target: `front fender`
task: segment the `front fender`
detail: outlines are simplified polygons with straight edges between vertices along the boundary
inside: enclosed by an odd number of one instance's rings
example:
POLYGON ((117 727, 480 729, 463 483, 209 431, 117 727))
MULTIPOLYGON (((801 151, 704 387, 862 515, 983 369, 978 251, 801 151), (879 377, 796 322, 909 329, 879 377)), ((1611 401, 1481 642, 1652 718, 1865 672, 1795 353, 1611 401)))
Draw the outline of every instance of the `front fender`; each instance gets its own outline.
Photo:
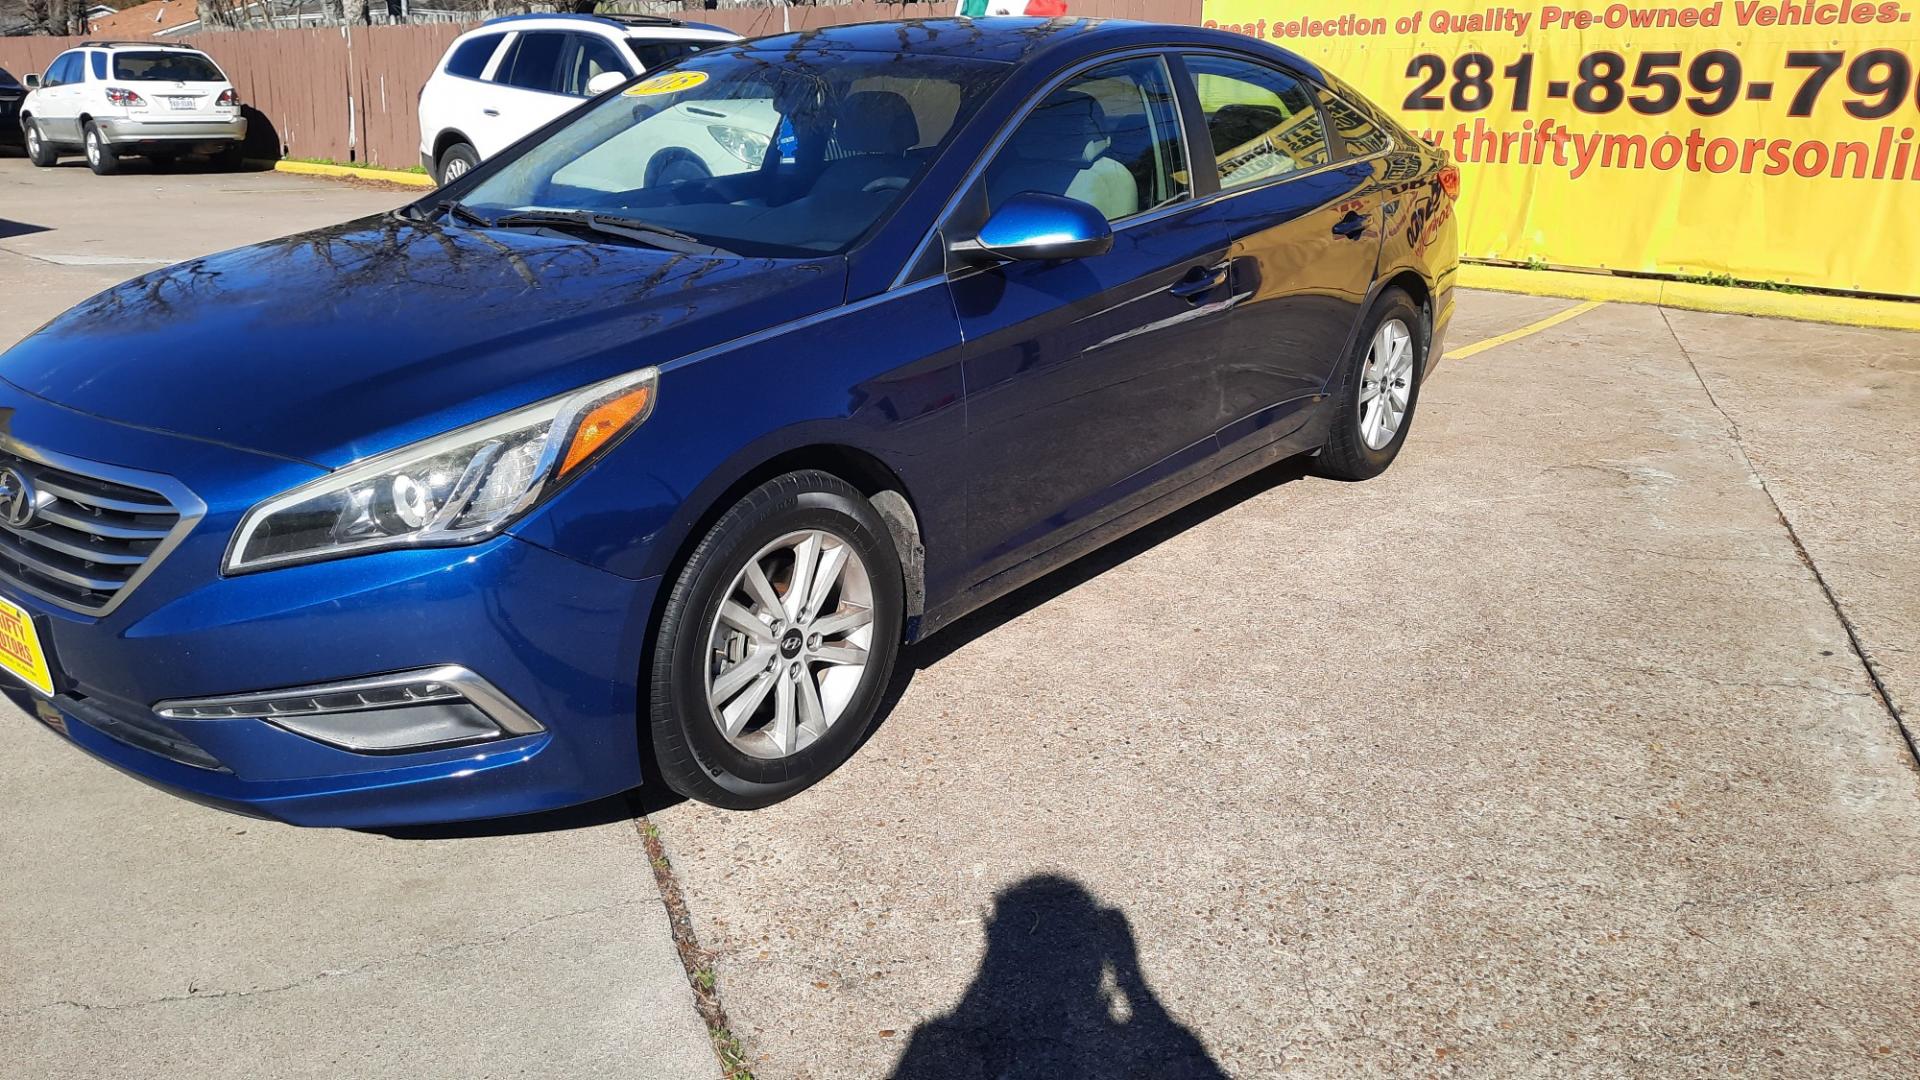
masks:
POLYGON ((964 519, 964 404, 957 323, 943 279, 909 286, 663 365, 657 406, 648 422, 513 531, 517 535, 602 569, 635 579, 665 574, 698 528, 739 483, 776 458, 813 446, 845 447, 875 457, 900 477, 921 516, 922 533, 931 552, 938 537, 958 540, 964 519))

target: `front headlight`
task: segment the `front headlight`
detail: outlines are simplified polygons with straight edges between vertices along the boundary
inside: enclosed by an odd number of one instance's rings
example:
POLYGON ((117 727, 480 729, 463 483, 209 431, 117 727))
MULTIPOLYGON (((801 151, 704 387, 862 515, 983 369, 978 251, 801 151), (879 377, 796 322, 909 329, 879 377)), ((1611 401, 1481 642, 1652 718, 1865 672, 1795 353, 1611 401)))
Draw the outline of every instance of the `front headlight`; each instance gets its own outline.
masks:
POLYGON ((448 545, 472 542, 494 535, 584 468, 647 418, 654 404, 658 371, 648 368, 353 464, 257 505, 243 518, 227 555, 226 572, 235 573, 397 547, 448 545))
POLYGON ((748 165, 759 166, 765 159, 769 144, 767 136, 745 129, 711 124, 707 130, 714 141, 729 153, 748 165))

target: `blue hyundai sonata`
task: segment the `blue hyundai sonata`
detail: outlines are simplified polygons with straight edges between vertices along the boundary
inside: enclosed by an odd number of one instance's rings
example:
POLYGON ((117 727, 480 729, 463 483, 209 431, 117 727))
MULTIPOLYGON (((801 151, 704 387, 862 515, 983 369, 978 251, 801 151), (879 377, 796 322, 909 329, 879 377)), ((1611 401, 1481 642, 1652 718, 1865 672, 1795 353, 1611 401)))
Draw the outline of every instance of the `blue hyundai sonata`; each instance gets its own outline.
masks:
POLYGON ((190 261, 88 299, 0 357, 0 660, 12 699, 107 763, 194 800, 298 824, 366 827, 508 815, 575 804, 651 782, 726 808, 764 807, 816 782, 849 756, 877 717, 899 648, 1052 568, 1280 458, 1308 454, 1321 475, 1355 481, 1382 472, 1400 451, 1452 311, 1457 171, 1342 82, 1289 52, 1196 27, 997 18, 858 25, 763 39, 694 56, 585 104, 448 186, 397 212, 190 261))

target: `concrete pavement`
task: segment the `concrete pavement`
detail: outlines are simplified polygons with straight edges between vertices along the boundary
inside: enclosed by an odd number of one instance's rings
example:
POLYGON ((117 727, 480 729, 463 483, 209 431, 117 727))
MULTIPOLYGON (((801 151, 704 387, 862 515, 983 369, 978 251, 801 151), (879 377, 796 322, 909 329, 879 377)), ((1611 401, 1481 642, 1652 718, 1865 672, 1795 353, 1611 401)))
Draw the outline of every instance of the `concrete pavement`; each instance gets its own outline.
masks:
MULTIPOLYGON (((623 802, 507 827, 500 836, 421 833, 403 837, 298 829, 231 816, 168 797, 91 760, 9 705, 0 705, 9 748, 0 783, 0 1078, 238 1075, 253 1077, 647 1077, 671 1080, 717 1076, 720 1071, 676 952, 636 825, 623 802)), ((0 158, 0 349, 92 292, 169 262, 390 208, 418 195, 273 173, 94 176, 83 167, 33 171, 22 158, 0 158)))
MULTIPOLYGON (((734 1028, 758 1077, 1183 1076, 1907 1076, 1920 1072, 1920 775, 1876 682, 1910 715, 1920 692, 1919 540, 1920 337, 1610 305, 1443 368, 1425 389, 1406 454, 1382 479, 1342 486, 1277 468, 1100 552, 913 649, 898 706, 844 771, 787 804, 753 815, 674 805, 652 815, 734 1028)), ((112 773, 7 708, 0 724, 19 729, 0 788, 0 1075, 716 1075, 633 821, 605 804, 565 819, 406 837, 292 830, 187 806, 112 773)), ((410 196, 284 176, 96 177, 0 159, 0 347, 104 284, 171 260, 384 208, 410 196)), ((1478 293, 1464 298, 1451 342, 1465 346, 1566 309, 1571 302, 1478 293)))
MULTIPOLYGON (((1076 1075, 1909 1076, 1920 1072, 1920 777, 1830 603, 1768 498, 1778 494, 1897 694, 1920 673, 1912 622, 1920 338, 1610 305, 1452 366, 1428 383, 1408 450, 1384 478, 1346 486, 1276 470, 1051 579, 928 644, 897 709, 845 771, 772 813, 745 817, 687 805, 657 815, 738 1032, 763 1077, 1076 1075)), ((1481 293, 1463 299, 1457 345, 1531 322, 1569 303, 1481 293)))

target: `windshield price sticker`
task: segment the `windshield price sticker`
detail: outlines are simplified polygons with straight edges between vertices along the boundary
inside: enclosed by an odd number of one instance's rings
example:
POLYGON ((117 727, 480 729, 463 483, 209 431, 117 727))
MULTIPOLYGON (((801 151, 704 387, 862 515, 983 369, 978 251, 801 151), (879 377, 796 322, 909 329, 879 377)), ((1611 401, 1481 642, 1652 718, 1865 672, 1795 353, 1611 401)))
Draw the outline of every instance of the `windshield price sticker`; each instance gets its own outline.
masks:
POLYGON ((624 92, 626 96, 653 96, 677 93, 701 85, 709 79, 705 71, 682 71, 662 74, 642 81, 624 92))

